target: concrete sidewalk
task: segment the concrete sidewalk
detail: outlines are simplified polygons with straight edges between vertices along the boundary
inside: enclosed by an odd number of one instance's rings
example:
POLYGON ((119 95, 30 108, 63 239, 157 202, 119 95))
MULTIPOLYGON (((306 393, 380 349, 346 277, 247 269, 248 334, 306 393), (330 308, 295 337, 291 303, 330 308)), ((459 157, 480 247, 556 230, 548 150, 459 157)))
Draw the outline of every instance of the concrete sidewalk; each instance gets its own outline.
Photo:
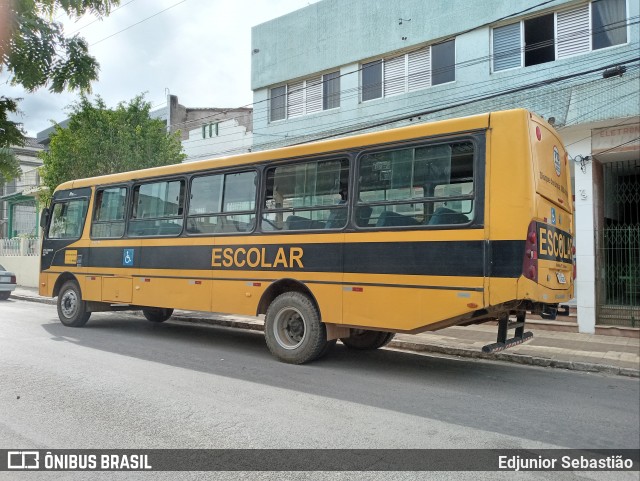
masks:
MULTIPOLYGON (((482 346, 496 341, 497 326, 493 323, 451 328, 414 335, 398 334, 387 348, 424 353, 437 353, 449 355, 505 361, 538 366, 559 368, 591 372, 599 372, 640 378, 640 339, 636 337, 595 334, 584 334, 576 332, 563 332, 556 330, 571 322, 550 323, 536 320, 527 323, 527 330, 534 333, 533 339, 523 344, 498 353, 486 354, 481 351, 482 346)), ((259 318, 210 313, 183 311, 176 311, 172 319, 177 321, 205 323, 241 329, 263 330, 263 321, 259 318)), ((11 296, 16 299, 54 304, 56 300, 39 296, 35 289, 17 288, 11 296)))

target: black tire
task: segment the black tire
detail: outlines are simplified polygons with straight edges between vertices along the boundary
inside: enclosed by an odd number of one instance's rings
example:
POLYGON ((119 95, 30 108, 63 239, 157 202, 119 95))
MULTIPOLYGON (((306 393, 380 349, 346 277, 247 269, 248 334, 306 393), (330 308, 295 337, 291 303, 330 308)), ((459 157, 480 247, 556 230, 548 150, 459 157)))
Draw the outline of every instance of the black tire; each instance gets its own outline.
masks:
POLYGON ((332 351, 335 346, 337 342, 337 338, 332 340, 328 341, 323 349, 317 359, 319 359, 323 357, 332 351))
POLYGON ((173 309, 167 308, 143 308, 142 311, 143 314, 146 319, 152 322, 159 323, 163 322, 167 320, 171 317, 173 313, 173 309))
POLYGON ((386 333, 387 335, 386 339, 383 342, 379 347, 381 348, 387 345, 394 339, 395 335, 395 333, 386 333))
POLYGON ((388 344, 392 340, 395 335, 394 333, 370 330, 352 329, 351 332, 351 336, 347 338, 341 338, 342 343, 349 348, 357 350, 374 350, 382 347, 388 344))
POLYGON ((9 291, 0 291, 0 300, 8 300, 11 294, 11 292, 9 291))
POLYGON ((317 359, 327 352, 331 347, 327 341, 326 326, 321 322, 318 310, 307 296, 298 292, 286 292, 277 297, 268 307, 265 320, 265 337, 268 348, 275 357, 284 362, 294 364, 302 364, 317 359))
POLYGON ((81 291, 77 282, 73 280, 64 283, 58 294, 57 305, 58 315, 62 324, 69 327, 81 327, 85 325, 92 314, 86 310, 86 302, 82 300, 81 291))

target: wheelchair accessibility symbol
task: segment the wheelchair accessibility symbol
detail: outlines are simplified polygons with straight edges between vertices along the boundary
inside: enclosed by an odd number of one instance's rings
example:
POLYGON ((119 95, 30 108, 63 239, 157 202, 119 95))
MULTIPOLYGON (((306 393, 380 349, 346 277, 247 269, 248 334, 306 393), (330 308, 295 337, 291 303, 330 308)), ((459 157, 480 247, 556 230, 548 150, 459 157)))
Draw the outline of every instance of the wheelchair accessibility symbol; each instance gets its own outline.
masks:
POLYGON ((125 249, 124 248, 123 253, 122 265, 126 267, 130 267, 134 265, 134 249, 125 249))

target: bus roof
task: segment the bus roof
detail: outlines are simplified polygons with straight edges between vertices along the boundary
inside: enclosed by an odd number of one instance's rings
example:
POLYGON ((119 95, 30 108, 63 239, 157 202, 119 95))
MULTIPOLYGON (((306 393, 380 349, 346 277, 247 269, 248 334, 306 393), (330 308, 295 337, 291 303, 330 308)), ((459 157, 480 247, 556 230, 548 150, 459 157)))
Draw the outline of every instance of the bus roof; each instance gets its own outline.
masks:
MULTIPOLYGON (((279 159, 287 159, 337 151, 344 151, 366 145, 375 145, 410 139, 484 129, 488 128, 490 116, 499 112, 479 114, 471 116, 425 123, 335 139, 312 142, 275 149, 240 154, 231 156, 124 172, 70 181, 57 186, 56 191, 61 190, 124 182, 135 180, 235 166, 252 164, 279 159)), ((529 112, 523 109, 517 109, 498 113, 519 116, 529 112)))

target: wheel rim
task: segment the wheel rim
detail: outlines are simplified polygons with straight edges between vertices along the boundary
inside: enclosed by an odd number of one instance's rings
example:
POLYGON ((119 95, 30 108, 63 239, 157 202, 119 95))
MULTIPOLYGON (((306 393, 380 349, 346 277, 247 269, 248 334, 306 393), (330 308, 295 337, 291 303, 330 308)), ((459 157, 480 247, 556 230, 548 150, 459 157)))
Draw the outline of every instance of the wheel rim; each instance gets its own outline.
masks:
POLYGON ((300 311, 292 307, 287 307, 279 311, 275 317, 273 328, 273 334, 278 344, 284 349, 291 350, 298 348, 304 342, 306 335, 306 322, 300 311))
POLYGON ((76 293, 72 290, 66 290, 61 299, 61 310, 63 314, 66 318, 71 318, 75 313, 77 309, 78 305, 78 298, 76 293))

